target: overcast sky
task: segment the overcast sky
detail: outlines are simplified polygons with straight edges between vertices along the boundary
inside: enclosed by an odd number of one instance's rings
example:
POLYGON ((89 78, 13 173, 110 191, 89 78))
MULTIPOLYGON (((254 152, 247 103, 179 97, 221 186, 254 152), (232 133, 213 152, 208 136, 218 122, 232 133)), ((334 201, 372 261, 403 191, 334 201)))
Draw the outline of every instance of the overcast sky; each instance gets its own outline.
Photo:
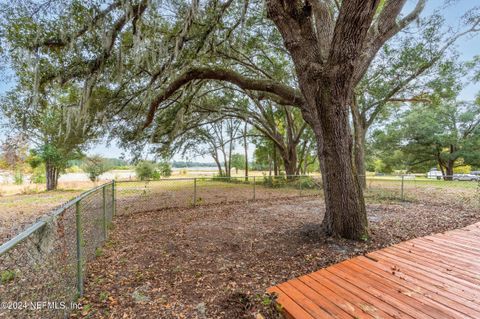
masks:
MULTIPOLYGON (((479 4, 480 0, 470 0, 448 1, 451 5, 445 6, 444 1, 436 0, 429 0, 423 13, 423 17, 431 14, 436 10, 440 10, 441 14, 445 17, 447 25, 455 29, 460 26, 460 19, 462 15, 474 6, 479 4)), ((456 42, 456 47, 460 54, 460 59, 465 61, 471 59, 476 55, 480 55, 480 35, 473 37, 465 37, 456 42)), ((100 143, 87 152, 90 154, 98 154, 107 157, 120 157, 122 153, 129 153, 120 149, 112 142, 110 146, 106 146, 106 143, 100 143)), ((460 98, 464 100, 472 100, 480 91, 480 83, 471 83, 465 86, 461 94, 460 98)), ((14 80, 10 79, 0 79, 0 95, 4 93, 15 85, 14 80)), ((202 162, 212 162, 212 158, 198 158, 188 159, 202 162)), ((0 128, 0 141, 5 140, 5 133, 0 128)), ((252 145, 248 153, 253 154, 254 147, 252 145)), ((409 7, 413 6, 414 1, 409 1, 409 7)), ((174 160, 181 160, 178 156, 174 156, 174 160)), ((242 152, 240 147, 236 147, 238 152, 242 152)))

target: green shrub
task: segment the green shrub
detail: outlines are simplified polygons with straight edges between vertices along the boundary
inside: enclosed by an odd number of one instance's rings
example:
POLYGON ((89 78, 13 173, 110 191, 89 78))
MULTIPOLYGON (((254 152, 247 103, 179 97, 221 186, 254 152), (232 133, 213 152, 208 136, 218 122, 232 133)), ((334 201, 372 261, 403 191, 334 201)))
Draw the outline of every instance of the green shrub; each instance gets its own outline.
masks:
POLYGON ((65 169, 65 172, 68 173, 82 173, 83 171, 79 166, 75 165, 74 165, 72 166, 71 166, 65 169))
POLYGON ((264 176, 263 185, 263 186, 271 188, 281 188, 286 186, 287 184, 287 179, 283 176, 264 176))
POLYGON ((163 177, 170 177, 172 174, 172 169, 169 163, 165 162, 161 162, 163 163, 159 163, 158 167, 159 169, 159 175, 163 177))
POLYGON ((46 183, 46 179, 45 166, 46 165, 42 164, 39 166, 34 168, 33 171, 31 178, 31 181, 35 184, 42 184, 46 183))
POLYGON ((146 180, 152 180, 154 176, 156 170, 154 164, 148 161, 141 161, 136 165, 135 170, 137 177, 138 178, 143 181, 146 180))
POLYGON ((309 176, 304 176, 306 177, 299 177, 295 182, 295 184, 296 188, 303 189, 315 189, 319 188, 318 182, 315 181, 314 178, 313 178, 309 176))
POLYGON ((227 182, 231 179, 230 178, 223 175, 218 175, 216 174, 212 176, 212 180, 214 181, 227 182))
POLYGON ((151 162, 147 161, 142 161, 137 164, 135 169, 137 177, 141 180, 152 180, 157 181, 161 179, 161 177, 168 177, 172 175, 172 170, 169 163, 163 162, 157 165, 151 162))
POLYGON ((101 175, 110 169, 110 167, 107 161, 103 158, 97 155, 96 155, 86 159, 82 167, 85 172, 88 173, 89 178, 92 182, 96 182, 100 176, 101 175))
POLYGON ((18 170, 16 172, 15 170, 14 177, 14 184, 17 185, 22 185, 24 181, 24 177, 22 172, 18 170))
POLYGON ((152 179, 155 181, 159 181, 161 179, 161 175, 159 171, 158 170, 154 170, 153 174, 152 175, 152 179))

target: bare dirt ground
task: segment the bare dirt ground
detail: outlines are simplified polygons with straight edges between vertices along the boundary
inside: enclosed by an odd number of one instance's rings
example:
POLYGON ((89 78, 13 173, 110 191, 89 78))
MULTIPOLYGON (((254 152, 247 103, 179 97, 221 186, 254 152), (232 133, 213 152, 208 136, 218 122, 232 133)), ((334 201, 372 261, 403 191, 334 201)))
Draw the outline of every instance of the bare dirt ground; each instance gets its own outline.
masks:
POLYGON ((270 286, 360 254, 412 238, 461 227, 480 221, 480 211, 472 206, 439 201, 375 203, 368 204, 368 214, 371 230, 371 239, 366 242, 356 242, 327 238, 318 232, 324 209, 323 202, 315 198, 288 199, 204 206, 196 208, 166 209, 152 212, 119 214, 115 220, 111 240, 96 260, 89 264, 82 309, 71 317, 101 318, 253 318, 256 313, 263 313, 266 318, 273 318, 263 293, 270 286))
POLYGON ((301 190, 289 187, 279 188, 270 188, 260 185, 256 185, 255 192, 251 184, 213 182, 198 183, 194 194, 193 181, 177 181, 169 182, 169 180, 161 182, 151 182, 147 184, 143 182, 123 183, 117 183, 117 205, 122 208, 123 212, 128 213, 143 212, 149 210, 155 210, 169 208, 190 207, 194 207, 194 201, 196 206, 216 204, 223 204, 235 202, 244 202, 253 200, 254 196, 256 200, 265 200, 277 198, 291 198, 303 196, 322 195, 322 189, 315 189, 301 190))

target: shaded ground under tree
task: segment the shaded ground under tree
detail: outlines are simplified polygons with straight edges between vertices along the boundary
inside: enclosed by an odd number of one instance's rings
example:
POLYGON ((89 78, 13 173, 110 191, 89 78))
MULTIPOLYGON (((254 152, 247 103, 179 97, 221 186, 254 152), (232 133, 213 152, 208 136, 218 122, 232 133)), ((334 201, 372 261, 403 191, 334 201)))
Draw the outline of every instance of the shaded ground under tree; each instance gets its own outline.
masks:
POLYGON ((480 212, 476 208, 433 197, 426 196, 421 202, 410 202, 372 203, 367 205, 368 218, 371 225, 372 239, 367 242, 358 242, 328 238, 318 233, 323 216, 317 210, 324 211, 324 202, 318 199, 290 199, 241 204, 207 206, 194 209, 173 209, 142 213, 128 213, 117 215, 111 240, 100 256, 89 267, 85 296, 81 301, 84 308, 73 317, 104 318, 110 317, 121 318, 250 318, 257 312, 265 313, 262 294, 269 286, 360 254, 412 238, 465 226, 480 221, 480 212))

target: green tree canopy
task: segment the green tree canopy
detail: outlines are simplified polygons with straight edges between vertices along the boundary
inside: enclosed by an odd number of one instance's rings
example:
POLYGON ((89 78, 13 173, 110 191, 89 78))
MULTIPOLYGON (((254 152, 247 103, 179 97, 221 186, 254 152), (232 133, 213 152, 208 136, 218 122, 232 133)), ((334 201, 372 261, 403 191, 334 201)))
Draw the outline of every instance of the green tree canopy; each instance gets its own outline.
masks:
POLYGON ((390 162, 400 164, 410 171, 418 167, 425 168, 438 166, 445 175, 451 177, 454 173, 455 167, 466 165, 478 166, 480 158, 480 103, 459 101, 457 97, 462 85, 459 79, 462 72, 455 64, 451 63, 442 69, 437 80, 431 82, 431 88, 436 93, 429 96, 430 102, 416 104, 407 109, 400 111, 397 115, 397 119, 387 126, 385 130, 379 130, 374 133, 375 148, 384 153, 384 162, 390 162), (398 151, 392 154, 392 149, 398 151))

